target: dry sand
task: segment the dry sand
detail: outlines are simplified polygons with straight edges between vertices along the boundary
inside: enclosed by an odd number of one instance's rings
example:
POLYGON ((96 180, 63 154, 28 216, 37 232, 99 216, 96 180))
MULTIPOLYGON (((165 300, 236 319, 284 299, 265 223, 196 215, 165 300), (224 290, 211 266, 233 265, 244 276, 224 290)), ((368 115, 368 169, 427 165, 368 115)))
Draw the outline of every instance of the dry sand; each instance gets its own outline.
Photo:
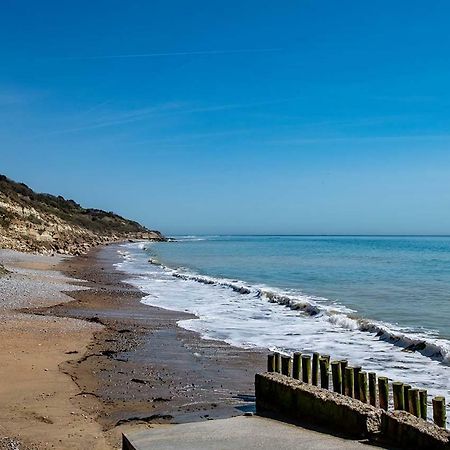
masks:
POLYGON ((0 381, 0 449, 104 449, 111 448, 106 441, 99 424, 72 400, 80 392, 74 382, 59 370, 59 364, 84 352, 95 331, 101 329, 100 325, 74 319, 49 317, 14 312, 15 308, 31 308, 52 305, 72 300, 60 291, 71 289, 70 280, 53 270, 61 259, 23 254, 0 250, 0 260, 11 273, 0 278, 0 381))

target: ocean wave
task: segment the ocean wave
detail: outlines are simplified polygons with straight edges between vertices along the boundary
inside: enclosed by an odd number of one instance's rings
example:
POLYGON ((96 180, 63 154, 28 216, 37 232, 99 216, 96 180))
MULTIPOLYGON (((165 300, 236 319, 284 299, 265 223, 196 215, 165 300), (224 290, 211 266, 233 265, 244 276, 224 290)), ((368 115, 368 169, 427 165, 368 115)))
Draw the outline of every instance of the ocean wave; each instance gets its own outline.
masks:
POLYGON ((357 317, 353 311, 339 305, 329 305, 320 303, 316 300, 324 301, 325 299, 311 297, 306 295, 292 294, 261 287, 249 285, 242 281, 208 276, 187 272, 182 269, 175 269, 165 266, 155 259, 149 259, 150 263, 159 266, 170 273, 174 277, 182 280, 196 282, 201 284, 218 286, 229 289, 238 294, 265 299, 269 302, 278 304, 300 312, 305 315, 320 320, 325 320, 334 325, 341 328, 355 331, 356 330, 372 334, 378 339, 402 348, 405 352, 417 352, 425 356, 439 361, 450 366, 450 342, 443 339, 434 339, 418 333, 409 333, 390 324, 357 317))

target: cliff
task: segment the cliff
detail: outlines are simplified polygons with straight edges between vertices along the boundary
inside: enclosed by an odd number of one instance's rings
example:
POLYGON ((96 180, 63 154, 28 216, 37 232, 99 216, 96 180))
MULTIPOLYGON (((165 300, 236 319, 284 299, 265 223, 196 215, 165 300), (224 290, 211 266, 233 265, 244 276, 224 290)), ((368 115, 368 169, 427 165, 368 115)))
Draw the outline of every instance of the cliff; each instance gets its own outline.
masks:
POLYGON ((84 208, 72 200, 67 200, 60 196, 37 193, 24 184, 15 182, 0 174, 0 248, 8 248, 26 252, 74 254, 84 253, 90 247, 111 242, 132 239, 144 239, 160 241, 166 240, 160 232, 148 229, 136 222, 124 218, 116 214, 97 209, 84 208))

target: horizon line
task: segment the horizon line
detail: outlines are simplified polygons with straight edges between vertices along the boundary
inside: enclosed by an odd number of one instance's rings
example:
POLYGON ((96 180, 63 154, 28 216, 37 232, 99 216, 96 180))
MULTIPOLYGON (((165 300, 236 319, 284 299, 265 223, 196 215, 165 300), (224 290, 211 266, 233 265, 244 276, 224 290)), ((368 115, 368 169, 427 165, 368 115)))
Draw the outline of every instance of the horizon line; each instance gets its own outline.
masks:
POLYGON ((169 234, 168 237, 172 236, 176 236, 180 237, 185 236, 215 236, 219 237, 236 236, 271 237, 449 237, 450 239, 450 234, 323 234, 325 233, 317 234, 273 234, 267 233, 259 234, 239 233, 223 234, 219 233, 209 234, 198 234, 190 233, 188 234, 169 234))

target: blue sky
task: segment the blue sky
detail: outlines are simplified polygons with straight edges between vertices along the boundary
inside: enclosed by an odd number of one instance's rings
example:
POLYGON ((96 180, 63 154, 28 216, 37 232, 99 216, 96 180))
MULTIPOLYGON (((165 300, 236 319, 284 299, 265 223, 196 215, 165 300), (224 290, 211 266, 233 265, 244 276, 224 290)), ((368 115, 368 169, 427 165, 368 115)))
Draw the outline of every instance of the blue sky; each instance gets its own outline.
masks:
POLYGON ((449 3, 444 1, 337 1, 304 0, 280 2, 266 1, 128 1, 105 0, 72 2, 3 0, 0 7, 0 171, 37 189, 71 197, 85 205, 115 211, 168 233, 271 233, 450 234, 450 36, 448 32, 449 3))

